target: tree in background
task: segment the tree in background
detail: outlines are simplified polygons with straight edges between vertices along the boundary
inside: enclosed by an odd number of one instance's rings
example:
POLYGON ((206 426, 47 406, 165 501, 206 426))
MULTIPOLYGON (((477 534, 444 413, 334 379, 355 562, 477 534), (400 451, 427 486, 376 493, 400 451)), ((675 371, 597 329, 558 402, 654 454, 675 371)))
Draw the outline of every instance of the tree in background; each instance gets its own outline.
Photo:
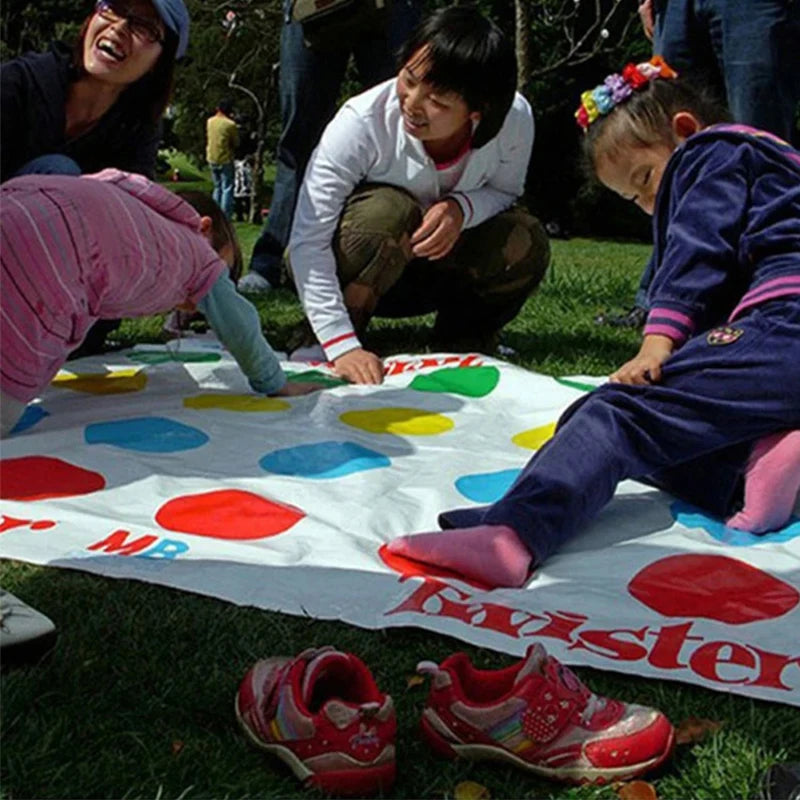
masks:
POLYGON ((583 174, 580 151, 581 136, 573 116, 581 91, 598 82, 602 76, 619 69, 628 61, 649 57, 649 44, 640 33, 635 5, 625 0, 515 0, 514 26, 520 90, 530 99, 535 110, 537 123, 536 142, 527 184, 531 208, 546 223, 552 233, 570 231, 649 237, 649 227, 643 217, 600 190, 583 174), (600 202, 604 204, 604 213, 597 213, 600 202), (598 231, 598 221, 607 227, 598 231))
POLYGON ((253 154, 254 189, 249 218, 254 219, 263 193, 263 171, 265 156, 276 141, 278 130, 277 114, 273 114, 282 12, 280 0, 241 0, 224 3, 201 0, 186 0, 192 22, 190 60, 177 73, 174 129, 180 143, 180 149, 202 164, 204 160, 205 136, 205 119, 213 110, 220 97, 229 96, 234 99, 235 109, 234 115, 240 127, 240 154, 253 154))
POLYGON ((91 2, 81 3, 74 0, 39 0, 35 3, 31 3, 27 0, 5 0, 0 17, 0 60, 4 61, 28 51, 44 51, 52 40, 60 39, 69 42, 76 38, 81 22, 91 9, 91 2))
POLYGON ((616 54, 627 40, 632 25, 639 15, 632 13, 629 0, 541 0, 533 4, 528 0, 515 0, 515 37, 520 91, 525 91, 532 82, 554 72, 571 68, 601 56, 616 54), (534 61, 531 57, 532 46, 537 53, 534 61))

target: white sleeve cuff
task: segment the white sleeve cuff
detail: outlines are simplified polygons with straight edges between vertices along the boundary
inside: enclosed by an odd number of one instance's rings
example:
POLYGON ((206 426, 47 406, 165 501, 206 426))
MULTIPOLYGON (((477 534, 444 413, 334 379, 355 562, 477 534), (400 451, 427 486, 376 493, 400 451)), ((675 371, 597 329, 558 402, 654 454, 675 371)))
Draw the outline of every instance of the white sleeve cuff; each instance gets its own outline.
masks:
POLYGON ((324 341, 321 341, 321 345, 328 360, 332 361, 350 351, 363 347, 354 331, 341 334, 331 337, 324 341))

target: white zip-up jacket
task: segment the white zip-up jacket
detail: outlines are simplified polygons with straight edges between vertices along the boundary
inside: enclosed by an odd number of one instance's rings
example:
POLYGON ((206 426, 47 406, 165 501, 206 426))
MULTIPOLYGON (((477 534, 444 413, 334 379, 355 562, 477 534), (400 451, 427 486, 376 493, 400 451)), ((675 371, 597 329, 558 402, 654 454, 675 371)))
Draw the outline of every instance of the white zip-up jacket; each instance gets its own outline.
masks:
POLYGON ((419 140, 405 133, 394 77, 347 101, 327 126, 309 162, 299 194, 289 245, 289 256, 296 287, 308 319, 329 360, 361 346, 346 309, 337 276, 332 241, 347 199, 357 186, 366 181, 399 186, 415 196, 425 210, 444 196, 455 198, 464 213, 464 228, 474 227, 511 206, 523 192, 534 136, 534 118, 527 100, 518 92, 498 134, 481 148, 469 151, 461 177, 451 191, 441 192, 435 164, 419 140))

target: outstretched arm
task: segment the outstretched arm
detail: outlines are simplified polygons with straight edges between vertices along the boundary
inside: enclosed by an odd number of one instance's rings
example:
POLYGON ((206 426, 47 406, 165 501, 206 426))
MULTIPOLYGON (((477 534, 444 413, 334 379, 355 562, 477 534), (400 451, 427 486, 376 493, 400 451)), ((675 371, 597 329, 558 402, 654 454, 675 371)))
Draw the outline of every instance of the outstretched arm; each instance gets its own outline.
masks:
POLYGON ((198 302, 198 308, 206 317, 220 340, 231 353, 248 379, 254 391, 266 394, 280 393, 286 383, 286 378, 273 351, 261 332, 259 313, 250 302, 236 291, 235 285, 228 275, 223 273, 217 280, 208 294, 198 302))

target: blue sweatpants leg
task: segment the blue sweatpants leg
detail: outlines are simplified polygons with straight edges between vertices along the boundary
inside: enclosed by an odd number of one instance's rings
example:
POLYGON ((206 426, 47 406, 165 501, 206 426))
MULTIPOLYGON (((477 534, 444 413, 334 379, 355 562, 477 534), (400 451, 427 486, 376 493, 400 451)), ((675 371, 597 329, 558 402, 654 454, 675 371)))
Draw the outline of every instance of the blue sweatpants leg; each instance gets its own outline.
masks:
POLYGON ((540 563, 591 520, 612 497, 620 480, 650 476, 759 438, 779 430, 800 427, 800 298, 772 301, 733 323, 743 334, 730 345, 712 345, 703 334, 688 341, 664 366, 661 383, 650 386, 604 385, 571 406, 562 417, 556 434, 531 460, 504 497, 490 507, 447 511, 439 517, 443 527, 469 527, 480 524, 503 524, 514 528, 540 563))
POLYGON ((725 519, 742 509, 746 469, 753 442, 746 441, 664 470, 639 479, 644 483, 654 486, 704 510, 714 516, 725 519))

